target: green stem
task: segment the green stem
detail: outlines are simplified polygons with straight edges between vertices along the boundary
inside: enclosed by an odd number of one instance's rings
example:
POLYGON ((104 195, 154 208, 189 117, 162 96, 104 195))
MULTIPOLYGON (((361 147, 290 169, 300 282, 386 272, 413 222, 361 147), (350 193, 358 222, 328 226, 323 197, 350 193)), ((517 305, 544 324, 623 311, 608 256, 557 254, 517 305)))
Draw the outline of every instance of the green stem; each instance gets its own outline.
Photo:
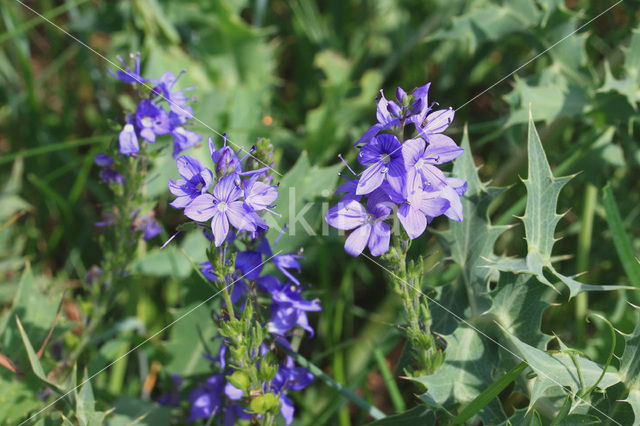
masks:
MULTIPOLYGON (((580 273, 588 268, 589 255, 591 248, 593 223, 597 198, 597 189, 592 183, 588 183, 584 195, 584 204, 580 234, 578 239, 577 256, 576 262, 577 266, 577 272, 580 273)), ((586 315, 588 307, 588 296, 586 292, 582 292, 577 295, 575 304, 576 324, 576 340, 579 345, 584 345, 586 338, 586 322, 582 320, 586 315)))
POLYGON ((396 412, 400 413, 406 410, 406 406, 399 389, 389 368, 386 363, 384 356, 380 349, 377 347, 374 351, 374 355, 382 376, 385 382, 388 391, 396 412))

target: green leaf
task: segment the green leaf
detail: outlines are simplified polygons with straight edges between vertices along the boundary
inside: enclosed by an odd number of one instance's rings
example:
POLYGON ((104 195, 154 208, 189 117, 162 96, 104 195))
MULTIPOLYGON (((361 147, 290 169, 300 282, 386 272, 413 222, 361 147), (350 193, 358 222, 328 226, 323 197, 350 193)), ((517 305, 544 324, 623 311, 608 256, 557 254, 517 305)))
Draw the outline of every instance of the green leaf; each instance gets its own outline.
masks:
POLYGON ((300 248, 307 237, 315 235, 315 228, 321 217, 321 203, 318 199, 329 197, 336 185, 338 177, 337 173, 343 168, 341 163, 327 167, 312 166, 307 153, 303 152, 294 166, 280 181, 279 192, 275 210, 281 217, 270 215, 265 217, 270 229, 268 233, 269 242, 273 243, 284 226, 287 226, 287 231, 278 244, 276 249, 285 252, 294 251, 300 248))
MULTIPOLYGON (((151 250, 135 260, 130 266, 129 270, 133 273, 151 276, 159 276, 163 277, 170 276, 177 278, 183 279, 189 276, 193 270, 189 262, 175 245, 175 241, 163 249, 157 248, 151 250)), ((205 260, 205 254, 208 243, 201 233, 197 232, 189 232, 184 239, 181 246, 190 257, 197 256, 193 261, 200 262, 205 260)))
POLYGON ((451 40, 468 41, 471 52, 475 51, 479 45, 487 41, 496 41, 502 39, 510 34, 520 32, 536 24, 540 15, 540 11, 529 2, 519 0, 511 2, 506 2, 501 5, 492 3, 470 2, 469 10, 460 16, 453 18, 451 27, 434 33, 428 40, 451 40))
POLYGON ((569 288, 570 298, 582 291, 607 291, 630 288, 624 286, 583 284, 570 277, 565 276, 556 271, 552 264, 552 251, 556 240, 554 236, 556 226, 562 216, 556 213, 558 197, 562 188, 572 178, 567 176, 557 178, 553 176, 538 134, 535 127, 532 114, 529 118, 528 151, 528 177, 524 182, 527 189, 527 203, 524 216, 522 220, 525 226, 525 232, 528 252, 524 262, 510 260, 498 261, 494 264, 500 270, 518 273, 523 272, 535 275, 539 281, 555 289, 553 285, 544 274, 544 270, 548 269, 552 274, 569 288))
POLYGON ((436 424, 437 417, 433 410, 423 405, 418 405, 410 409, 401 413, 390 416, 367 424, 367 426, 403 426, 426 425, 436 424))
POLYGON ((87 372, 85 371, 83 380, 83 384, 79 392, 76 393, 76 415, 81 426, 97 426, 102 425, 108 413, 95 411, 95 402, 94 395, 90 380, 88 378, 87 372))
POLYGON ((26 355, 24 340, 17 327, 10 326, 10 322, 15 321, 15 317, 19 316, 25 335, 37 345, 41 344, 48 333, 57 311, 60 296, 46 293, 44 289, 44 277, 38 277, 37 281, 33 276, 30 265, 27 263, 24 270, 10 310, 6 312, 0 321, 0 343, 3 353, 7 354, 13 359, 19 359, 26 355))
POLYGON ((560 117, 575 116, 583 113, 587 105, 587 99, 585 93, 578 87, 569 83, 566 78, 553 69, 549 69, 538 76, 526 79, 516 78, 514 88, 505 98, 513 107, 504 126, 507 127, 528 121, 530 108, 537 120, 550 122, 560 117))
POLYGON ((25 418, 25 413, 34 412, 42 407, 43 401, 37 397, 38 391, 34 390, 41 386, 40 382, 24 380, 19 380, 13 372, 0 367, 0 397, 0 424, 9 424, 13 425, 18 424, 25 418))
MULTIPOLYGON (((183 377, 187 377, 206 373, 210 371, 209 362, 202 354, 212 354, 212 349, 208 347, 209 343, 216 334, 216 326, 212 320, 210 308, 206 305, 199 307, 176 323, 171 329, 171 333, 165 347, 170 356, 170 360, 165 367, 167 371, 178 374, 183 377)), ((197 305, 195 304, 175 311, 174 318, 179 318, 197 305)))
POLYGON ((615 372, 607 371, 603 374, 603 368, 595 362, 567 350, 551 353, 538 349, 523 342, 516 336, 504 330, 506 336, 514 346, 516 350, 537 375, 533 380, 533 388, 530 398, 530 407, 550 389, 561 389, 565 387, 570 388, 573 394, 585 391, 597 383, 602 375, 598 388, 605 389, 621 381, 615 372))
POLYGON ((545 348, 550 337, 540 331, 543 313, 551 304, 545 300, 546 289, 538 284, 535 278, 528 274, 514 274, 502 271, 495 291, 491 293, 493 304, 488 313, 493 315, 495 321, 502 327, 529 344, 541 349, 545 348))
POLYGON ((631 405, 635 416, 635 420, 634 424, 640 424, 640 324, 638 324, 631 335, 625 337, 625 349, 622 356, 618 376, 620 380, 624 383, 628 390, 628 397, 624 400, 631 405))
POLYGON ((488 291, 488 284, 492 271, 485 267, 489 264, 487 259, 494 259, 493 247, 497 239, 508 226, 492 226, 488 216, 488 208, 492 201, 503 192, 504 188, 489 187, 480 181, 472 156, 468 133, 465 129, 461 145, 464 150, 463 154, 455 161, 452 174, 468 182, 467 192, 461 200, 465 219, 461 222, 450 221, 450 229, 442 234, 454 260, 462 268, 462 276, 469 295, 472 313, 477 314, 482 312, 489 308, 490 302, 487 295, 488 291))
POLYGON ((27 354, 30 364, 35 375, 46 384, 57 390, 58 392, 65 393, 61 386, 54 382, 49 380, 42 367, 39 359, 17 315, 15 318, 18 329, 23 341, 27 354))
POLYGON ((154 402, 145 401, 135 397, 125 396, 117 400, 112 407, 113 412, 106 420, 107 426, 129 426, 133 425, 148 426, 168 426, 171 422, 172 417, 171 415, 172 407, 163 406, 154 402))
MULTIPOLYGON (((492 376, 492 370, 497 364, 497 350, 491 341, 466 325, 460 325, 451 336, 446 336, 447 346, 445 363, 432 375, 415 378, 411 379, 427 387, 427 392, 419 397, 430 406, 452 409, 458 404, 468 404, 481 394, 494 380, 492 376)), ((495 400, 483 407, 483 411, 502 412, 500 406, 495 400)))

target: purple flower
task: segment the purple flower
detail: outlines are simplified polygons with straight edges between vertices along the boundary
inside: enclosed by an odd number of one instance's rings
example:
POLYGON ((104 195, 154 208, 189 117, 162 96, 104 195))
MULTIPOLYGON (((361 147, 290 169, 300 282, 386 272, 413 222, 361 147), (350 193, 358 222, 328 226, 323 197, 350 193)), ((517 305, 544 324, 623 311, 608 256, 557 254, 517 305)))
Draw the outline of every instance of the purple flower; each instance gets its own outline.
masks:
POLYGON ((250 280, 256 280, 260 274, 263 265, 262 260, 262 254, 257 251, 242 251, 237 253, 235 261, 235 268, 240 272, 241 276, 250 280))
POLYGON ((137 107, 136 114, 136 123, 140 131, 140 135, 149 142, 152 143, 156 141, 156 135, 163 135, 169 133, 170 129, 170 125, 169 118, 166 112, 152 101, 147 99, 142 99, 137 107))
POLYGON ((462 179, 454 177, 446 177, 446 186, 441 189, 441 196, 450 202, 450 207, 443 213, 449 218, 456 221, 463 221, 463 209, 460 197, 466 193, 467 187, 467 182, 462 179))
POLYGON ((351 199, 358 201, 363 197, 356 194, 357 189, 358 185, 358 179, 351 179, 343 175, 340 176, 344 177, 348 180, 342 184, 335 190, 335 194, 343 194, 341 201, 345 201, 351 199))
POLYGON ((370 193, 379 187, 386 181, 395 191, 402 192, 402 187, 404 183, 405 170, 400 143, 395 136, 387 134, 383 134, 378 136, 366 145, 362 147, 358 156, 358 161, 363 165, 368 166, 366 170, 361 174, 357 187, 356 194, 361 195, 370 193))
POLYGON ((205 167, 198 159, 188 156, 181 156, 176 161, 178 171, 182 178, 175 181, 169 178, 169 189, 171 193, 177 197, 170 205, 175 208, 185 208, 197 197, 207 192, 213 181, 213 175, 211 171, 205 167))
POLYGON ((112 157, 108 155, 103 153, 99 153, 94 156, 94 162, 97 166, 102 167, 108 167, 112 165, 113 163, 113 159, 112 157))
POLYGON ((218 176, 224 176, 230 173, 238 173, 242 172, 242 165, 240 160, 234 151, 227 144, 227 136, 225 132, 222 136, 223 138, 223 146, 219 149, 215 149, 212 138, 209 138, 209 149, 212 161, 215 165, 215 169, 218 176))
POLYGON ((194 199, 185 209, 185 215, 193 220, 203 222, 211 219, 211 226, 214 237, 215 246, 217 247, 221 245, 227 236, 229 229, 229 223, 240 231, 256 231, 256 226, 250 215, 254 212, 242 201, 237 201, 242 195, 242 189, 238 183, 240 180, 238 174, 231 174, 220 180, 213 190, 213 195, 208 193, 203 194, 194 199))
POLYGON ((161 395, 155 401, 162 405, 174 406, 178 406, 180 402, 180 393, 179 389, 182 385, 183 381, 179 375, 172 373, 171 376, 171 387, 168 393, 161 395))
POLYGON ((389 111, 396 108, 389 108, 389 102, 385 97, 382 89, 380 92, 381 96, 377 104, 377 118, 378 122, 369 128, 365 133, 354 145, 364 144, 368 143, 381 131, 400 124, 400 120, 389 111))
POLYGON ((280 283, 280 285, 272 289, 272 296, 273 302, 271 306, 271 318, 267 326, 268 331, 272 333, 283 335, 297 325, 307 331, 313 336, 314 331, 309 324, 306 312, 322 310, 317 299, 310 301, 303 299, 301 293, 301 289, 286 283, 280 283))
POLYGON ((150 240, 161 233, 162 229, 156 220, 155 220, 153 212, 150 212, 139 218, 134 219, 134 231, 143 231, 143 238, 146 242, 150 240))
POLYGON ((443 214, 451 206, 447 199, 441 197, 441 193, 438 191, 427 192, 422 190, 421 185, 416 185, 415 182, 419 182, 421 178, 416 173, 408 179, 414 182, 409 192, 406 202, 400 206, 397 212, 397 216, 400 222, 403 226, 409 238, 414 239, 420 236, 425 230, 427 226, 427 216, 432 218, 443 214))
POLYGON ((309 371, 302 367, 296 367, 294 360, 289 356, 287 356, 284 364, 281 364, 272 382, 272 386, 275 391, 281 392, 288 390, 298 391, 303 389, 313 382, 314 376, 309 371))
POLYGON ((130 123, 126 123, 119 135, 119 148, 121 153, 125 155, 136 155, 139 151, 139 147, 138 138, 134 126, 130 123))
POLYGON ((405 167, 408 172, 415 172, 420 175, 424 184, 436 188, 440 188, 446 185, 446 178, 442 171, 435 166, 453 160, 463 153, 463 149, 457 146, 452 139, 444 135, 437 134, 432 136, 431 141, 428 146, 423 139, 419 138, 407 140, 402 146, 402 153, 405 167))
POLYGON ((200 418, 207 419, 220 412, 222 407, 222 396, 224 391, 225 379, 224 373, 211 376, 207 379, 205 385, 192 391, 188 398, 189 401, 192 405, 190 414, 186 422, 190 422, 200 418))
POLYGON ((148 81, 140 76, 140 54, 132 55, 131 54, 131 58, 134 62, 135 66, 135 70, 133 72, 120 56, 117 56, 117 59, 122 63, 126 70, 118 69, 115 73, 107 67, 107 71, 115 78, 126 83, 134 84, 137 83, 142 83, 148 81))
MULTIPOLYGON (((272 263, 277 267, 279 271, 297 285, 300 285, 300 281, 288 270, 293 269, 300 271, 301 266, 297 259, 303 259, 303 257, 294 253, 279 254, 274 256, 271 248, 267 239, 263 238, 260 242, 258 250, 267 257, 271 259, 272 263)), ((275 244, 277 244, 282 233, 276 238, 275 244)))
MULTIPOLYGON (((325 216, 325 219, 328 224, 338 229, 347 230, 354 230, 345 241, 345 251, 349 254, 355 257, 359 256, 367 245, 370 251, 373 256, 380 256, 388 251, 390 236, 390 226, 383 221, 388 217, 391 210, 391 205, 383 202, 376 203, 374 197, 370 197, 375 201, 367 204, 373 207, 371 213, 361 204, 354 200, 348 200, 344 202, 340 202, 329 210, 325 216)), ((383 191, 377 191, 378 194, 383 191)))
POLYGON ((414 122, 416 129, 421 137, 425 139, 429 143, 433 143, 434 136, 438 135, 448 128, 454 117, 455 112, 451 107, 446 109, 430 112, 430 109, 429 109, 414 117, 412 121, 414 122))
POLYGON ((272 208, 272 203, 278 198, 278 193, 277 188, 260 181, 258 181, 259 175, 253 175, 245 185, 244 197, 247 204, 255 211, 259 211, 272 208))
POLYGON ((116 171, 112 169, 104 169, 99 172, 100 181, 107 184, 114 183, 121 185, 125 184, 124 183, 123 177, 116 171))
POLYGON ((94 163, 99 166, 104 168, 99 172, 99 175, 101 182, 110 184, 111 183, 116 183, 123 186, 124 181, 121 175, 115 170, 111 168, 114 162, 111 156, 101 153, 94 156, 94 163))
POLYGON ((305 388, 313 381, 314 377, 309 371, 301 367, 296 367, 292 358, 288 356, 287 357, 284 365, 280 365, 275 377, 272 382, 272 386, 273 390, 279 393, 281 408, 280 412, 284 419, 286 425, 292 424, 294 413, 294 406, 291 400, 284 392, 287 390, 299 391, 305 388))
POLYGON ((184 92, 188 90, 194 90, 190 88, 174 91, 174 87, 177 81, 186 70, 182 70, 176 77, 171 71, 166 71, 159 80, 149 80, 156 85, 152 92, 152 96, 159 96, 161 95, 166 99, 170 106, 171 111, 187 119, 193 119, 192 109, 186 104, 188 99, 184 92))
POLYGON ((183 127, 174 127, 170 132, 174 142, 173 157, 177 157, 179 153, 195 145, 201 141, 202 137, 201 135, 187 129, 183 127))

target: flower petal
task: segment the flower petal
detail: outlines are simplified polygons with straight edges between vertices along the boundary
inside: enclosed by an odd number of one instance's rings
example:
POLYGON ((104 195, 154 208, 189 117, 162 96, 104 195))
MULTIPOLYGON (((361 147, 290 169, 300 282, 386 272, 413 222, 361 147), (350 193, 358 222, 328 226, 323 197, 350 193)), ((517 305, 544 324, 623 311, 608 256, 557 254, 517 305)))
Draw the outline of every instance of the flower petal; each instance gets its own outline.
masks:
POLYGON ((390 235, 390 228, 388 224, 379 220, 374 222, 372 231, 369 239, 368 246, 370 251, 373 256, 379 256, 387 252, 389 247, 390 235))
POLYGON ((217 248, 225 241, 229 230, 229 222, 227 217, 225 213, 222 213, 217 210, 212 219, 211 226, 214 237, 214 243, 217 248))
POLYGON ((371 192, 380 186, 384 180, 386 174, 382 171, 386 168, 382 162, 378 162, 368 167, 360 177, 356 191, 356 195, 360 195, 367 194, 371 192))
POLYGON ((331 226, 338 229, 349 230, 356 228, 366 222, 368 215, 367 209, 358 202, 354 200, 347 200, 346 202, 341 201, 336 205, 329 209, 325 215, 325 221, 331 226))
POLYGON ((370 224, 366 223, 354 230, 347 238, 345 242, 345 251, 349 254, 355 257, 359 256, 362 252, 367 244, 371 233, 372 227, 370 224))
POLYGON ((243 194, 238 182, 240 181, 238 174, 233 173, 226 176, 219 181, 215 186, 213 190, 213 195, 218 201, 227 202, 235 201, 237 199, 243 194))
POLYGON ((425 230, 427 225, 427 221, 425 215, 419 210, 407 204, 404 204, 398 209, 397 216, 406 231, 408 236, 412 239, 419 237, 425 230))
MULTIPOLYGON (((434 111, 428 115, 426 120, 427 122, 423 129, 424 133, 428 135, 439 133, 443 132, 450 124, 453 120, 455 113, 451 107, 447 109, 434 111)), ((431 141, 427 139, 429 142, 431 141)))
POLYGON ((139 145, 135 130, 132 124, 126 124, 123 128, 119 135, 119 144, 120 152, 125 155, 130 155, 139 153, 139 145))
POLYGON ((422 168, 418 170, 424 181, 424 183, 427 187, 440 188, 446 184, 446 178, 443 172, 435 166, 425 163, 422 168))
POLYGON ((425 150, 426 145, 425 141, 421 138, 413 138, 415 139, 410 139, 404 142, 401 149, 405 165, 407 169, 414 166, 417 161, 422 157, 425 150))
POLYGON ((442 164, 450 161, 461 155, 464 149, 458 146, 452 139, 445 135, 439 134, 434 134, 429 137, 429 145, 424 152, 425 160, 432 164, 442 164))
POLYGON ((186 185, 186 181, 182 179, 179 179, 175 181, 171 179, 169 179, 168 186, 169 189, 172 194, 178 196, 183 196, 188 195, 191 193, 185 191, 184 188, 185 183, 186 185))
POLYGON ((195 198, 188 207, 185 208, 184 214, 188 217, 193 220, 202 222, 207 220, 211 218, 217 210, 215 209, 214 204, 214 200, 212 195, 207 193, 208 194, 203 194, 195 198))
POLYGON ((193 157, 184 155, 176 158, 176 163, 179 174, 186 180, 191 180, 195 176, 200 174, 205 168, 203 164, 197 159, 193 157))
POLYGON ((354 146, 362 144, 366 144, 370 142, 377 134, 383 127, 383 125, 381 124, 376 124, 372 126, 358 139, 358 140, 354 145, 354 146))
POLYGON ((431 197, 426 194, 429 194, 424 192, 425 196, 420 204, 420 210, 426 215, 433 218, 439 216, 443 214, 448 210, 451 205, 450 201, 447 199, 439 196, 435 197, 431 197))
POLYGON ((256 229, 255 223, 251 220, 251 216, 252 210, 246 206, 244 202, 240 201, 235 201, 228 204, 228 207, 225 213, 229 221, 233 226, 239 230, 248 231, 255 231, 256 229))
POLYGON ((444 213, 447 217, 453 220, 458 221, 463 221, 463 207, 460 200, 460 197, 454 188, 447 186, 442 189, 442 193, 445 198, 450 202, 450 206, 444 213))

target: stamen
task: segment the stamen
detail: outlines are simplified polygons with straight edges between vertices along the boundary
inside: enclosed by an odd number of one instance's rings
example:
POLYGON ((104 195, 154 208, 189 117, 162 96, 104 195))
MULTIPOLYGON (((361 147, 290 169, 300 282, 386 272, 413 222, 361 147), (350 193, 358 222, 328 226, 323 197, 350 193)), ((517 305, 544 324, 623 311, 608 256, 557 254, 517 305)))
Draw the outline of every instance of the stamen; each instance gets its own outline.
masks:
POLYGON ((350 172, 355 176, 357 176, 357 175, 349 165, 344 159, 341 154, 338 154, 339 159, 340 159, 350 172))

